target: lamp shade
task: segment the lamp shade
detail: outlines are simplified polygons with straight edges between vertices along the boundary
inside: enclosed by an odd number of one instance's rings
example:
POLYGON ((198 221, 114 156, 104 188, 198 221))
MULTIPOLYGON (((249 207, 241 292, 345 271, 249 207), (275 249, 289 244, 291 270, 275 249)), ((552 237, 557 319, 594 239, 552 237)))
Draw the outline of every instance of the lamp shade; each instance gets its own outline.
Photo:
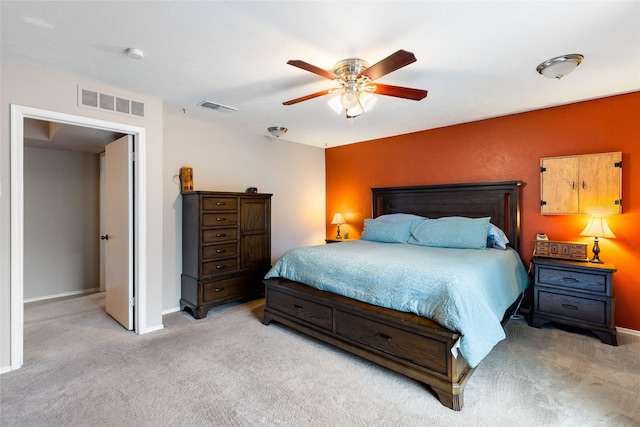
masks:
POLYGON ((611 231, 605 218, 593 217, 590 221, 586 228, 579 234, 583 236, 597 237, 612 238, 616 238, 615 234, 611 231))
POLYGON ((346 222, 341 212, 336 212, 331 222, 331 224, 338 225, 345 224, 346 222))

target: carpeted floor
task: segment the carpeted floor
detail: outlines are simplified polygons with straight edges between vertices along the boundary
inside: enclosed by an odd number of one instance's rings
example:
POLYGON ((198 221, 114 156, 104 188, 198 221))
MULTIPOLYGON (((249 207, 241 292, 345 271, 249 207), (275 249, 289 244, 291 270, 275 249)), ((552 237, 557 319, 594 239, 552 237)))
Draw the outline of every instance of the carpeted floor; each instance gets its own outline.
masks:
POLYGON ((424 385, 292 331, 276 323, 261 325, 263 300, 214 308, 205 319, 197 321, 183 311, 164 316, 164 330, 140 336, 124 330, 104 312, 104 294, 25 304, 25 367, 0 376, 0 426, 159 426, 180 425, 203 426, 442 426, 506 426, 521 425, 554 426, 640 426, 640 336, 618 335, 619 347, 607 346, 591 336, 567 332, 549 325, 539 329, 531 328, 522 320, 511 320, 507 326, 508 339, 500 343, 478 367, 466 387, 464 407, 460 413, 444 407, 424 385))

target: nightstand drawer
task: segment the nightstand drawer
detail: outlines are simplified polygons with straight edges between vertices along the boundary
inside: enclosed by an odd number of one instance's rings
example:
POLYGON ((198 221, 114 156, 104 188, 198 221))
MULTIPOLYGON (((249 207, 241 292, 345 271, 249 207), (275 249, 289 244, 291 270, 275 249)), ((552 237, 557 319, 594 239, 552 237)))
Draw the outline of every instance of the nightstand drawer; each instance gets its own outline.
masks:
POLYGON ((576 297, 574 296, 551 292, 541 289, 536 289, 537 293, 537 303, 536 312, 543 315, 555 315, 577 320, 587 321, 592 324, 597 325, 607 326, 609 321, 610 305, 610 299, 602 300, 576 297))
POLYGON ((537 269, 537 283, 557 286, 596 293, 607 294, 607 276, 602 274, 596 274, 565 269, 558 269, 543 267, 537 269))

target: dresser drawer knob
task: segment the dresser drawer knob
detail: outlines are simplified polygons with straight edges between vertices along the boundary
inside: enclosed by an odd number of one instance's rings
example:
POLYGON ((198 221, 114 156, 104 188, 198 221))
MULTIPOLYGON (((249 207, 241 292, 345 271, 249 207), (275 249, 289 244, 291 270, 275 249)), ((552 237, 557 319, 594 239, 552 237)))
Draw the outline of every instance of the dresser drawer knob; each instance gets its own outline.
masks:
POLYGON ((224 249, 218 249, 217 248, 216 253, 223 253, 227 251, 224 249))
POLYGON ((227 219, 222 217, 218 217, 217 216, 216 221, 224 221, 227 219))
POLYGON ((292 306, 297 310, 302 310, 303 308, 303 307, 297 304, 293 304, 292 306))
POLYGON ((577 306, 569 304, 562 304, 562 307, 568 309, 577 310, 578 308, 577 306))
POLYGON ((579 280, 575 278, 571 277, 563 277, 562 279, 563 281, 572 282, 578 282, 579 280))
POLYGON ((375 337, 388 341, 386 342, 391 342, 391 337, 381 333, 376 333, 375 337))
POLYGON ((217 207, 218 206, 223 206, 227 204, 224 202, 216 202, 217 207))
POLYGON ((225 267, 225 265, 217 265, 216 268, 216 269, 220 270, 218 269, 224 269, 225 267))
POLYGON ((226 235, 226 233, 220 233, 216 234, 216 237, 225 237, 226 235))
POLYGON ((224 288, 215 288, 214 291, 214 292, 218 293, 216 292, 220 292, 224 290, 224 288))

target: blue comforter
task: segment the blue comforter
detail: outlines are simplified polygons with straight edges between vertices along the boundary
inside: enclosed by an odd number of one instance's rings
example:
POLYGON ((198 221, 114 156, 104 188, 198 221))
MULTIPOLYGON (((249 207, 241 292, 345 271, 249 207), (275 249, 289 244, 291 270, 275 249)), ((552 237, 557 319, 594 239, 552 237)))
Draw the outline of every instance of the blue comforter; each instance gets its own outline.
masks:
POLYGON ((338 294, 375 305, 423 316, 461 334, 460 350, 471 367, 475 367, 505 335, 500 323, 506 310, 528 286, 528 275, 515 250, 484 249, 454 249, 427 247, 404 243, 383 243, 360 240, 300 248, 288 251, 267 274, 265 278, 279 277, 303 283, 321 290, 338 294))

